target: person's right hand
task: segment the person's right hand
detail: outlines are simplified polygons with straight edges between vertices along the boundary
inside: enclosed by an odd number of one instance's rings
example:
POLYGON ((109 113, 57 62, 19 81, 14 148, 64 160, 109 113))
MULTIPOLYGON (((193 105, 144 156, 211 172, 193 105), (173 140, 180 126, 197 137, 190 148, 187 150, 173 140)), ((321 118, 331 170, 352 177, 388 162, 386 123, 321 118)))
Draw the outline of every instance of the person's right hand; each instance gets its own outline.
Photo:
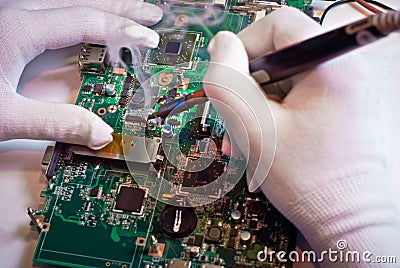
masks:
POLYGON ((162 10, 154 5, 136 0, 129 1, 125 0, 82 0, 60 1, 47 0, 31 1, 10 1, 0 4, 0 34, 1 38, 0 59, 0 141, 23 138, 52 140, 86 145, 93 149, 98 149, 111 142, 113 129, 109 126, 98 116, 81 107, 70 104, 63 104, 32 100, 24 97, 16 93, 18 82, 26 64, 47 49, 56 49, 69 46, 83 42, 89 42, 103 44, 109 39, 116 38, 120 41, 124 38, 129 44, 151 47, 157 47, 159 39, 158 34, 146 27, 154 24, 162 18, 162 10))
MULTIPOLYGON (((373 257, 379 255, 400 256, 400 218, 390 194, 387 170, 388 159, 387 144, 390 138, 387 123, 388 93, 395 88, 395 76, 390 75, 390 65, 395 60, 387 59, 370 62, 372 50, 377 48, 389 50, 399 43, 399 34, 395 34, 387 39, 330 61, 290 79, 291 91, 281 103, 270 100, 261 91, 258 84, 249 76, 248 61, 270 52, 322 33, 323 28, 299 11, 289 8, 282 8, 251 25, 236 36, 228 32, 220 32, 210 43, 211 64, 202 84, 207 95, 225 120, 231 139, 243 151, 247 150, 244 139, 250 143, 248 174, 250 190, 254 190, 259 186, 273 205, 298 227, 315 251, 319 252, 330 249, 337 250, 336 241, 347 240, 348 250, 371 251, 373 257), (276 138, 276 151, 269 174, 270 161, 274 152, 276 138), (272 117, 275 124, 276 136, 273 128, 272 117), (221 102, 231 109, 225 109, 221 102)), ((349 263, 325 263, 337 267, 342 266, 349 267, 349 263)), ((351 266, 365 266, 365 262, 351 266)), ((397 60, 400 55, 392 55, 397 60)))

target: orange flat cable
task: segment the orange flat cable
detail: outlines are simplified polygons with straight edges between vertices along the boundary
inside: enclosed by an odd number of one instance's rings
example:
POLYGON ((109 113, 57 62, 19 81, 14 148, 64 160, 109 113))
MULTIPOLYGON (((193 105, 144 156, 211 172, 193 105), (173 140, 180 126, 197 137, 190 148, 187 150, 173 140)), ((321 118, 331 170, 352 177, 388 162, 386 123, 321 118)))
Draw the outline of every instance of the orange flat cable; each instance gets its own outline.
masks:
POLYGON ((368 10, 374 13, 380 13, 383 12, 379 9, 378 9, 370 4, 363 0, 356 0, 354 1, 358 3, 358 4, 362 6, 368 10))

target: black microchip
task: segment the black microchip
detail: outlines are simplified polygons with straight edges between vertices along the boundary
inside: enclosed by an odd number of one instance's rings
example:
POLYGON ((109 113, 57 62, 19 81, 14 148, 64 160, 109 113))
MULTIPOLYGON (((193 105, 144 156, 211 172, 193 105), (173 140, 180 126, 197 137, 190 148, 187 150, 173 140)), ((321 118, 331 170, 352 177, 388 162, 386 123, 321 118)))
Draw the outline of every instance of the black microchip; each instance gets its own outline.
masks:
POLYGON ((201 247, 204 239, 204 236, 199 234, 200 235, 195 235, 194 244, 194 246, 198 246, 201 247))
POLYGON ((182 43, 180 42, 168 41, 165 48, 165 53, 167 54, 171 54, 178 55, 180 52, 182 45, 182 43))
POLYGON ((94 94, 99 95, 103 94, 104 88, 103 89, 103 84, 96 84, 94 88, 94 94))
POLYGON ((132 83, 133 79, 133 77, 131 76, 127 76, 125 79, 125 83, 132 83))
POLYGON ((121 106, 126 106, 127 100, 127 98, 126 97, 122 97, 119 99, 119 103, 117 103, 121 106))
POLYGON ((131 84, 129 83, 125 83, 123 86, 123 90, 130 90, 131 84))
POLYGON ((178 65, 182 68, 191 68, 198 43, 200 36, 198 33, 188 33, 176 31, 168 31, 166 32, 159 32, 160 38, 159 44, 157 48, 151 50, 148 60, 149 64, 172 65, 178 65))
POLYGON ((257 229, 258 228, 258 224, 256 220, 250 220, 249 224, 249 228, 252 229, 257 229))
POLYGON ((136 214, 140 214, 142 210, 142 207, 146 192, 142 189, 133 187, 121 186, 119 190, 114 209, 120 211, 124 211, 131 212, 136 214))
POLYGON ((127 97, 129 92, 128 90, 125 90, 121 91, 120 97, 127 97))
POLYGON ((85 93, 90 93, 92 89, 92 86, 90 85, 85 85, 84 87, 83 85, 82 92, 85 93))
POLYGON ((217 161, 213 161, 208 167, 196 173, 195 179, 198 186, 199 185, 205 185, 210 183, 214 181, 220 177, 224 172, 225 164, 222 162, 217 161))
POLYGON ((228 242, 227 247, 230 248, 235 248, 235 240, 234 239, 230 239, 228 242))
POLYGON ((187 242, 188 247, 189 246, 193 246, 194 240, 192 237, 190 237, 187 242))
POLYGON ((89 190, 89 196, 92 197, 97 197, 99 190, 100 189, 96 187, 89 190))
POLYGON ((234 237, 238 235, 238 230, 236 229, 231 229, 229 235, 232 237, 234 237))

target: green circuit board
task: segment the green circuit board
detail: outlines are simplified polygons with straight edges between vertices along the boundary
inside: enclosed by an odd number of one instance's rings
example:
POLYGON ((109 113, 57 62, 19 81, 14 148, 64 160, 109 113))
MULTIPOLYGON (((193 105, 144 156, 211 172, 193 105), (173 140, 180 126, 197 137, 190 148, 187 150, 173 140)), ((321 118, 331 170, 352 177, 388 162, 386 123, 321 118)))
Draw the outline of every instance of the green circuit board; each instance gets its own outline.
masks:
MULTIPOLYGON (((41 193, 44 201, 43 207, 29 212, 32 220, 31 224, 41 232, 33 257, 34 262, 71 267, 209 268, 290 267, 290 263, 281 261, 273 253, 294 251, 297 233, 296 228, 277 211, 261 193, 251 193, 247 191, 245 173, 246 160, 240 156, 233 158, 222 154, 221 148, 225 130, 224 121, 208 101, 203 100, 166 116, 151 116, 161 111, 163 107, 200 89, 209 58, 206 49, 209 41, 220 29, 238 32, 257 19, 260 14, 266 15, 276 7, 261 3, 236 0, 227 2, 191 1, 177 1, 168 6, 169 16, 154 27, 160 36, 160 45, 154 49, 141 51, 139 67, 132 63, 132 51, 126 48, 120 50, 120 63, 107 60, 108 48, 102 45, 84 44, 79 59, 82 81, 76 103, 98 115, 114 129, 114 142, 97 152, 79 145, 59 143, 49 150, 43 162, 49 187, 41 193), (211 22, 197 19, 210 4, 214 7, 211 22)), ((161 6, 171 2, 150 1, 161 6)))

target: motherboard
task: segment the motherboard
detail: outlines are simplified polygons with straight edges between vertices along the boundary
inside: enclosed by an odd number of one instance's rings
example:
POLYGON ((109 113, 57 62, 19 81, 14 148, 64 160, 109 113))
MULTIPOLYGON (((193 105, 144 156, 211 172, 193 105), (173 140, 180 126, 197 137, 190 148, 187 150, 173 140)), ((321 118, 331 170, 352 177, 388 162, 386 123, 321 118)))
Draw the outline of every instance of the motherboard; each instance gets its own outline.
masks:
MULTIPOLYGON (((229 267, 238 268, 261 267, 291 267, 291 263, 284 262, 272 253, 293 251, 295 247, 297 230, 288 220, 283 217, 261 193, 250 193, 247 189, 245 174, 246 160, 243 156, 226 156, 221 151, 225 130, 224 121, 203 94, 188 101, 201 90, 209 56, 206 50, 209 41, 219 30, 228 30, 236 33, 281 5, 274 2, 234 0, 208 1, 148 1, 163 8, 168 7, 168 16, 152 28, 160 34, 160 42, 157 48, 149 50, 140 49, 139 55, 128 47, 119 48, 118 62, 109 58, 109 47, 95 44, 84 44, 78 59, 82 82, 76 104, 98 115, 114 129, 113 142, 101 150, 95 151, 83 146, 61 143, 47 149, 42 165, 44 173, 48 180, 48 188, 40 193, 44 201, 40 209, 28 208, 31 224, 40 234, 33 257, 34 262, 67 267, 214 268, 229 267), (173 109, 183 104, 184 109, 173 109)), ((309 3, 286 0, 304 11, 309 10, 309 3)))

